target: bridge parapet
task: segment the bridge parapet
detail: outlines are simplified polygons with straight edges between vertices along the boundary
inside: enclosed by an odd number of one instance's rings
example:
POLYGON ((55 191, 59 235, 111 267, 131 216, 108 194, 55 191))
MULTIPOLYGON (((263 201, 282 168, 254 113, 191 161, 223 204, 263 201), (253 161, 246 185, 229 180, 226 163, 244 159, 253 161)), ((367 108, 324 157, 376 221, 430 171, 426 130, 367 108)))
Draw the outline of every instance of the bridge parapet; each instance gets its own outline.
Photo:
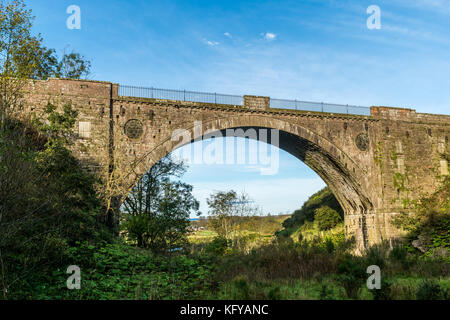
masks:
POLYGON ((372 116, 382 118, 389 118, 399 120, 411 117, 411 116, 415 116, 416 112, 415 110, 406 108, 401 108, 382 106, 373 106, 370 108, 370 112, 372 116))
POLYGON ((435 123, 440 123, 448 125, 450 119, 450 115, 444 115, 421 113, 417 113, 416 110, 407 108, 401 108, 381 106, 372 106, 370 109, 370 113, 373 118, 387 120, 397 121, 418 122, 427 122, 428 124, 435 123))
POLYGON ((244 106, 250 109, 263 110, 269 109, 270 107, 270 97, 260 96, 244 95, 244 106))

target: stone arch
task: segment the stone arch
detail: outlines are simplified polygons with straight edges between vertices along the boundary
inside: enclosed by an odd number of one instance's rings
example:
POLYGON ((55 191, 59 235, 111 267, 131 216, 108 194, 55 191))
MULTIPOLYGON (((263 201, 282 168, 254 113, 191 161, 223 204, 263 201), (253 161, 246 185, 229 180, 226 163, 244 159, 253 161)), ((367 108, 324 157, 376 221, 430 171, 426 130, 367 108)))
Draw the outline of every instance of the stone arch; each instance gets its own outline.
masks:
POLYGON ((159 160, 181 146, 194 142, 197 133, 201 133, 202 137, 206 132, 219 131, 241 128, 270 129, 276 129, 280 131, 279 148, 288 152, 302 161, 318 174, 330 188, 343 208, 346 220, 350 217, 354 218, 352 224, 357 220, 359 225, 353 231, 346 228, 347 235, 354 235, 361 248, 367 247, 368 243, 365 221, 365 214, 373 212, 373 205, 360 182, 366 171, 355 161, 327 138, 299 124, 263 115, 254 115, 230 116, 205 120, 201 124, 201 130, 192 123, 185 122, 177 125, 190 133, 191 139, 181 144, 177 141, 172 141, 172 136, 165 137, 159 144, 138 160, 132 164, 133 170, 130 174, 129 191, 146 171, 159 160))

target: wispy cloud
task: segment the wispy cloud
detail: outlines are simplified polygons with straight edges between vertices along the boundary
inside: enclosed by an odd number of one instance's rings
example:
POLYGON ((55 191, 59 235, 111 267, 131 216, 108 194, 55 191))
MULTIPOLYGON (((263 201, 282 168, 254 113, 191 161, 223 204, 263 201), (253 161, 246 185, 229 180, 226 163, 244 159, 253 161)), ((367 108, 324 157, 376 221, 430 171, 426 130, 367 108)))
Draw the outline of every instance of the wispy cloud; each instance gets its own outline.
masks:
POLYGON ((273 33, 269 32, 267 32, 263 34, 264 38, 265 39, 269 41, 272 41, 276 39, 277 37, 277 35, 273 33))
POLYGON ((232 38, 232 36, 229 32, 225 32, 224 35, 229 38, 232 38))
POLYGON ((215 41, 213 41, 203 38, 203 41, 209 46, 216 46, 220 44, 219 42, 215 41))

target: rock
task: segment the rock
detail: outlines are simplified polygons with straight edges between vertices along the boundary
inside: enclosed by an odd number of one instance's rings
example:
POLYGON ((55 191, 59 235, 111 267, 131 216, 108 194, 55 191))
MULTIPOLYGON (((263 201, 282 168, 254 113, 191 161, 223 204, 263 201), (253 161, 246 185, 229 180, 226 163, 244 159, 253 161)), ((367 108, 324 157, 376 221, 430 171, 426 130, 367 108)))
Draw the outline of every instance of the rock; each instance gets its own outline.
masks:
POLYGON ((423 253, 427 252, 428 250, 428 248, 425 242, 426 239, 425 236, 421 235, 419 235, 417 240, 412 241, 412 245, 423 253))

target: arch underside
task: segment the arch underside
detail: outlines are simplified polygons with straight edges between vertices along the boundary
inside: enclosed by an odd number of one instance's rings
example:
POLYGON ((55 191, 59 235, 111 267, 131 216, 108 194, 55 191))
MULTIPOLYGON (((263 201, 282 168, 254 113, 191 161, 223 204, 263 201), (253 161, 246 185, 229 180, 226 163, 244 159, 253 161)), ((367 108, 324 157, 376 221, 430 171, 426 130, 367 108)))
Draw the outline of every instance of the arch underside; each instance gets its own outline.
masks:
MULTIPOLYGON (((321 177, 335 195, 346 214, 364 214, 368 212, 372 209, 372 205, 370 201, 364 194, 359 185, 347 168, 338 160, 318 145, 301 137, 279 129, 279 148, 289 153, 303 162, 321 177)), ((263 127, 240 127, 236 128, 227 128, 235 132, 239 132, 235 129, 241 129, 245 132, 253 129, 258 133, 263 129, 272 129, 263 127)), ((229 132, 224 129, 219 131, 221 136, 230 136, 229 132)), ((270 133, 266 140, 268 144, 272 144, 270 133)), ((231 136, 249 138, 238 134, 231 135, 231 136)), ((214 131, 209 135, 214 136, 214 131)), ((203 137, 208 139, 208 134, 203 137)))
MULTIPOLYGON (((331 142, 307 129, 290 123, 277 123, 272 120, 268 124, 263 121, 250 121, 258 123, 257 125, 248 125, 248 121, 241 119, 225 122, 217 120, 205 124, 202 133, 200 140, 214 136, 214 132, 220 132, 219 136, 230 136, 228 129, 233 129, 236 133, 238 128, 245 132, 249 129, 255 129, 257 133, 261 129, 279 129, 279 148, 289 153, 302 161, 320 176, 329 187, 343 208, 345 219, 351 216, 357 216, 360 224, 360 234, 355 236, 362 241, 361 246, 367 247, 367 239, 365 223, 365 214, 373 212, 373 206, 358 180, 362 176, 361 171, 357 164, 331 142), (353 169, 349 169, 349 162, 353 169)), ((147 155, 145 160, 137 164, 142 169, 137 171, 143 173, 161 158, 182 146, 199 140, 194 138, 181 144, 177 141, 172 141, 170 136, 147 155)), ((194 126, 184 127, 192 133, 192 137, 196 137, 194 126)), ((271 145, 270 133, 265 141, 271 145)), ((141 176, 133 178, 135 183, 141 176)))

